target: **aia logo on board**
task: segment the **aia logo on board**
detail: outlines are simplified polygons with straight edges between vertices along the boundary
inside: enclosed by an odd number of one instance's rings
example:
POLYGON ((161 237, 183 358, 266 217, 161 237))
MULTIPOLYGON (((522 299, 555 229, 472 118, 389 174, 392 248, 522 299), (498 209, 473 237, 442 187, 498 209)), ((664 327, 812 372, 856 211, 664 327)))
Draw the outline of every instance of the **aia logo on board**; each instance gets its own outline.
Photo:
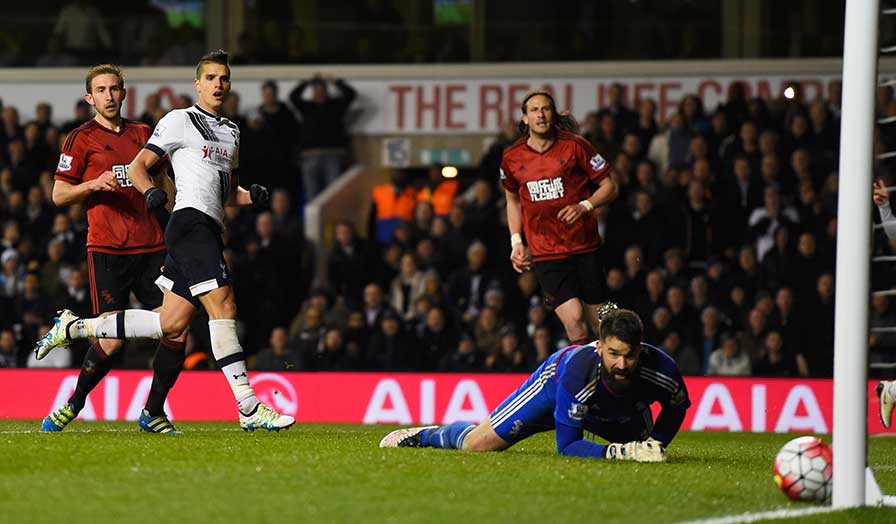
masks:
POLYGON ((258 400, 273 408, 281 414, 295 416, 297 412, 298 404, 298 398, 297 393, 293 385, 285 378, 279 375, 272 373, 262 373, 253 375, 250 381, 258 400))

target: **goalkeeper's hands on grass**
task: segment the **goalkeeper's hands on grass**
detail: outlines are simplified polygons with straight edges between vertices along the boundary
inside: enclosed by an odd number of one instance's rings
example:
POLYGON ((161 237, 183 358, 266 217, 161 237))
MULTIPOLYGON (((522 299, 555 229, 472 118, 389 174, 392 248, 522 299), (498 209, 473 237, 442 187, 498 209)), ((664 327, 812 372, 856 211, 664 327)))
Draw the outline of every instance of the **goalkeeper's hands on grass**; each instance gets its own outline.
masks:
POLYGON ((605 453, 605 458, 609 460, 630 460, 640 462, 664 462, 666 458, 664 448, 660 442, 652 438, 642 441, 634 441, 626 443, 614 443, 607 445, 605 453))

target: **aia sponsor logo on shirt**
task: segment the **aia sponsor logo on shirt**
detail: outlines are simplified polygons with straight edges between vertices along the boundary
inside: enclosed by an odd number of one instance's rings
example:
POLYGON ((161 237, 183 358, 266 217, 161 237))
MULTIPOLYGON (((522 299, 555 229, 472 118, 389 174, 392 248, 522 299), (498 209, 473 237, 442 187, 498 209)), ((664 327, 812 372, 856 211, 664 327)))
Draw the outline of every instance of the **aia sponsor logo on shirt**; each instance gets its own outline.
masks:
POLYGON ((591 158, 589 162, 591 166, 594 171, 600 171, 605 167, 606 163, 605 159, 599 154, 597 154, 591 158))
POLYGON ((562 177, 550 179, 545 179, 527 182, 526 185, 532 202, 541 201, 563 198, 565 192, 562 177))
POLYGON ((116 175, 116 179, 120 187, 126 188, 134 186, 127 173, 130 165, 122 164, 118 165, 112 165, 111 171, 116 175))
POLYGON ((72 167, 73 156, 67 155, 63 153, 60 157, 57 169, 62 172, 70 171, 72 167))
POLYGON ((219 165, 225 166, 230 164, 230 157, 231 155, 228 149, 218 146, 203 145, 202 150, 203 155, 202 159, 208 162, 219 165))

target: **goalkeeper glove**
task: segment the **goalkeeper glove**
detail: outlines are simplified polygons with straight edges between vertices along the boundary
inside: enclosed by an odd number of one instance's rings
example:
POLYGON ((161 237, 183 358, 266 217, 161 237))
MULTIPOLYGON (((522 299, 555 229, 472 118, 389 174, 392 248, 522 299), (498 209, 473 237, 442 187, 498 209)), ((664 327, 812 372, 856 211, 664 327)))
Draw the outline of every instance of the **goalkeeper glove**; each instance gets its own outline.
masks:
POLYGON ((665 451, 660 442, 651 438, 645 441, 634 441, 626 443, 614 443, 607 445, 605 453, 605 458, 611 460, 631 460, 639 462, 665 462, 665 451))
POLYGON ((601 321, 619 309, 618 305, 612 302, 607 302, 598 307, 597 313, 597 317, 599 321, 601 321))
POLYGON ((167 195, 164 190, 154 187, 150 187, 144 194, 148 210, 155 210, 164 207, 168 200, 167 195))
POLYGON ((262 209, 268 206, 270 199, 268 188, 258 184, 254 184, 250 186, 250 196, 253 206, 257 209, 262 209))

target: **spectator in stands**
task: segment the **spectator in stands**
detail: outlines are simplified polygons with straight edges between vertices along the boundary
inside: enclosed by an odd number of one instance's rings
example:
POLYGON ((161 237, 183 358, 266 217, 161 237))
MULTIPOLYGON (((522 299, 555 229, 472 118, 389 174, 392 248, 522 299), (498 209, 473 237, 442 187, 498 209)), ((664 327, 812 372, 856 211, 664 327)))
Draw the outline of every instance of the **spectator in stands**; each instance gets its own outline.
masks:
POLYGON ((766 315, 764 311, 754 306, 749 313, 746 329, 738 332, 736 336, 740 349, 749 356, 753 367, 765 356, 765 338, 767 333, 766 324, 766 315))
POLYGON ((38 57, 35 63, 36 67, 72 67, 78 65, 78 59, 72 54, 66 51, 65 42, 61 34, 53 34, 47 40, 47 48, 45 53, 38 57))
MULTIPOLYGON (((456 317, 461 319, 466 323, 471 322, 480 312, 485 304, 485 293, 493 279, 492 275, 484 269, 487 256, 487 251, 484 243, 476 241, 467 250, 467 264, 463 267, 458 269, 451 274, 447 282, 447 290, 448 302, 456 317)), ((485 348, 479 343, 480 350, 485 348)))
POLYGON ((709 364, 705 374, 715 376, 749 376, 751 373, 751 365, 749 356, 741 350, 735 337, 731 332, 725 332, 720 337, 721 347, 713 351, 709 357, 709 364))
POLYGON ((418 269, 414 254, 406 253, 401 257, 399 273, 391 283, 389 291, 390 301, 393 310, 397 312, 403 321, 410 321, 414 314, 414 305, 417 299, 424 295, 425 291, 423 273, 418 269))
POLYGON ((270 371, 290 371, 297 370, 299 366, 298 356, 288 344, 288 337, 287 330, 283 327, 279 326, 271 329, 269 340, 269 345, 260 351, 254 358, 252 369, 270 371))
POLYGON ((371 261, 368 254, 368 249, 365 241, 356 235, 354 224, 350 221, 344 219, 336 224, 334 230, 334 242, 327 258, 328 262, 328 280, 331 288, 341 296, 345 297, 348 304, 357 306, 361 301, 362 290, 367 282, 371 261))
POLYGON ((484 356, 492 355, 498 353, 500 345, 500 335, 502 327, 496 312, 492 308, 486 307, 480 312, 479 316, 475 320, 473 329, 476 339, 476 345, 484 356))
POLYGON ((701 371, 700 361, 693 347, 687 345, 683 345, 681 337, 677 331, 669 331, 662 340, 662 348, 675 360, 682 375, 689 376, 700 375, 701 371))
POLYGON ((0 333, 0 368, 14 368, 18 367, 17 359, 18 357, 18 346, 13 331, 9 329, 3 329, 0 333))
POLYGON ((478 172, 480 177, 484 180, 491 183, 498 179, 501 160, 503 155, 504 149, 508 147, 520 137, 518 123, 510 118, 503 126, 500 133, 490 145, 484 155, 480 160, 478 172))
POLYGON ((60 127, 63 134, 67 134, 76 129, 92 118, 93 116, 90 104, 82 99, 78 99, 75 104, 74 111, 74 118, 66 122, 60 127))
POLYGON ((377 331, 371 338, 367 356, 370 369, 381 370, 406 371, 419 368, 419 356, 415 342, 401 330, 400 318, 394 311, 388 311, 383 314, 377 331))
MULTIPOLYGON (((766 289, 777 289, 783 286, 793 286, 803 268, 797 265, 797 257, 790 240, 790 228, 783 226, 777 229, 774 234, 774 245, 765 255, 760 266, 760 285, 766 289)), ((813 289, 816 276, 812 276, 812 287, 813 289)), ((806 267, 808 272, 812 267, 806 267)))
POLYGON ((480 356, 475 344, 475 337, 470 333, 466 331, 461 333, 456 349, 445 356, 439 363, 439 371, 459 373, 467 373, 480 371, 480 356))
POLYGON ((521 346, 519 337, 511 325, 507 325, 501 330, 499 342, 499 350, 488 355, 485 360, 485 370, 490 372, 509 373, 524 373, 529 369, 521 346))
POLYGON ((620 129, 630 129, 637 121, 637 114, 632 111, 627 107, 625 87, 619 83, 612 83, 607 91, 607 105, 599 111, 598 116, 601 117, 608 115, 612 116, 620 129))
POLYGON ((5 298, 11 298, 15 297, 22 285, 24 278, 24 269, 20 264, 18 251, 11 247, 7 247, 0 256, 0 266, 3 266, 0 270, 0 290, 5 298))
POLYGON ((660 131, 656 121, 656 102, 652 99, 646 99, 641 99, 638 104, 638 115, 637 120, 634 126, 630 128, 639 138, 642 148, 646 149, 651 142, 653 137, 660 131))
POLYGON ((349 109, 356 96, 356 91, 343 80, 330 78, 317 74, 313 78, 300 82, 290 95, 290 99, 303 118, 302 156, 302 178, 306 201, 310 201, 321 191, 338 178, 348 155, 349 137, 345 124, 345 119, 349 109), (330 93, 333 88, 337 93, 330 93))
MULTIPOLYGON (((370 228, 368 238, 373 239, 381 246, 392 241, 395 229, 401 221, 410 222, 413 218, 413 212, 416 202, 416 191, 409 183, 406 173, 396 169, 390 174, 390 182, 375 186, 372 190, 372 204, 369 223, 370 228)), ((308 176, 303 163, 303 181, 308 176)))
POLYGON ((384 301, 383 292, 381 287, 375 283, 368 283, 365 287, 363 293, 364 313, 367 326, 371 333, 376 332, 379 328, 382 318, 391 311, 389 307, 384 301))
POLYGON ((806 319, 811 319, 812 328, 806 330, 804 339, 801 344, 811 377, 829 377, 833 375, 834 341, 834 276, 830 273, 824 273, 817 277, 816 289, 814 295, 810 293, 802 296, 807 297, 802 306, 806 319))
POLYGON ((93 0, 78 0, 64 5, 58 13, 52 33, 61 39, 66 50, 77 56, 81 64, 96 62, 95 57, 102 51, 112 47, 113 41, 107 27, 101 11, 95 6, 93 0))
POLYGON ((324 313, 320 308, 313 306, 307 308, 302 316, 294 319, 290 326, 288 334, 289 344, 295 348, 299 356, 300 362, 309 362, 313 360, 319 344, 324 333, 324 322, 323 324, 324 313))
POLYGON ((761 377, 793 377, 797 376, 797 365, 794 358, 786 353, 783 346, 783 340, 779 332, 772 330, 766 335, 762 355, 758 361, 753 365, 753 375, 761 377))
POLYGON ((443 360, 454 351, 458 343, 458 336, 449 322, 446 312, 441 307, 433 307, 426 313, 425 322, 418 331, 417 338, 421 363, 419 370, 424 371, 435 371, 443 360))
POLYGON ((763 261, 766 253, 775 245, 775 233, 781 226, 789 226, 797 223, 799 216, 793 206, 782 205, 778 188, 774 186, 767 186, 764 191, 764 206, 756 209, 751 213, 748 222, 752 236, 755 240, 758 258, 763 261))
POLYGON ((288 106, 278 98, 279 87, 275 80, 267 80, 261 84, 261 103, 258 107, 258 112, 265 128, 269 130, 275 146, 273 151, 276 155, 276 159, 268 159, 276 173, 275 179, 271 180, 271 186, 281 188, 288 188, 291 192, 299 188, 296 182, 296 168, 294 160, 298 155, 298 148, 302 130, 296 118, 288 106))

